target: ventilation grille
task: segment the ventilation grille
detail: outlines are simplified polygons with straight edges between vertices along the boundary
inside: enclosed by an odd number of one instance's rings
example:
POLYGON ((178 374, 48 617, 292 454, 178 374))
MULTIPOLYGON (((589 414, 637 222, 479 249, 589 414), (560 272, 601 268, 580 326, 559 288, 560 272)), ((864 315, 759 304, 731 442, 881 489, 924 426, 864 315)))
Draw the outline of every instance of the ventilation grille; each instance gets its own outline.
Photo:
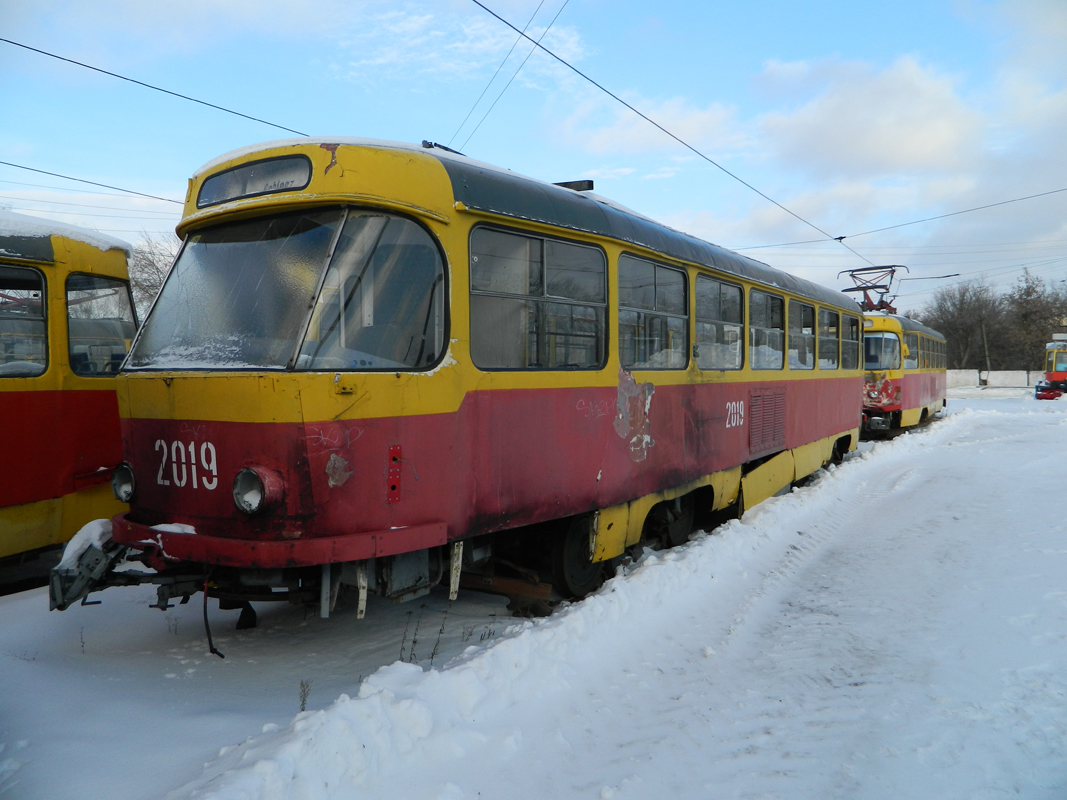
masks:
POLYGON ((749 421, 750 439, 749 443, 750 457, 756 457, 785 448, 785 390, 751 392, 750 398, 750 412, 749 421))

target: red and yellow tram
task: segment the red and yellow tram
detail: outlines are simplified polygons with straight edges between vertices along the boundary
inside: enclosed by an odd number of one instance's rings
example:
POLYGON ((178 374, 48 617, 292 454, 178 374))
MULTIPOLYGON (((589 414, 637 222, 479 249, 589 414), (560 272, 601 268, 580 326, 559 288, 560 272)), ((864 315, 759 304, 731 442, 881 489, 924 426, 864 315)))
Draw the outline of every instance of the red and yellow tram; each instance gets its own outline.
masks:
POLYGON ((1067 334, 1053 334, 1053 341, 1047 344, 1044 369, 1044 378, 1035 387, 1035 399, 1057 399, 1067 392, 1067 334))
POLYGON ((127 507, 113 498, 109 483, 114 465, 123 458, 114 379, 136 330, 127 272, 128 244, 97 233, 33 217, 0 211, 0 412, 4 456, 0 461, 0 562, 25 559, 68 540, 86 522, 122 511, 127 507))
POLYGON ((868 312, 864 322, 864 337, 865 381, 863 395, 864 433, 882 435, 923 424, 946 406, 946 345, 944 337, 936 331, 912 319, 884 312, 868 312))
POLYGON ((357 593, 360 616, 369 592, 398 600, 419 596, 444 578, 453 594, 464 576, 480 586, 552 586, 562 596, 582 596, 598 586, 605 565, 647 536, 682 542, 696 519, 715 510, 750 507, 857 445, 863 377, 860 309, 845 296, 650 221, 586 191, 525 178, 426 143, 421 147, 348 139, 299 139, 246 148, 210 162, 192 178, 179 231, 184 246, 133 347, 118 383, 125 460, 113 483, 131 510, 114 518, 112 543, 85 556, 93 563, 53 574, 52 605, 61 608, 94 588, 137 580, 128 572, 101 575, 98 559, 136 558, 155 571, 139 578, 159 585, 159 605, 202 589, 234 609, 265 598, 318 603, 326 616, 343 585, 357 593))

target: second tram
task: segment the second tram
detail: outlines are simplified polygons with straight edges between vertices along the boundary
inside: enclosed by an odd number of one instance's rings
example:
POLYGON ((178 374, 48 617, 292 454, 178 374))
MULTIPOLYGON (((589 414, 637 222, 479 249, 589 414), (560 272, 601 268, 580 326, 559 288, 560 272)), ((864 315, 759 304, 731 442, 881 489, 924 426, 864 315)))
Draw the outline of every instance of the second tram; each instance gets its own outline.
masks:
POLYGON ((136 322, 127 276, 129 244, 91 231, 0 210, 0 413, 4 456, 0 461, 0 563, 26 559, 67 540, 87 521, 121 512, 127 507, 114 498, 109 484, 113 467, 122 457, 115 378, 135 334, 136 322))
POLYGON ((1040 399, 1057 399, 1067 392, 1067 334, 1053 334, 1053 341, 1046 345, 1044 372, 1043 380, 1039 381, 1035 387, 1035 398, 1040 399))
POLYGON ((863 392, 863 425, 865 434, 882 435, 919 425, 941 411, 946 405, 946 341, 940 333, 907 317, 881 312, 869 312, 864 320, 864 356, 865 380, 863 392))

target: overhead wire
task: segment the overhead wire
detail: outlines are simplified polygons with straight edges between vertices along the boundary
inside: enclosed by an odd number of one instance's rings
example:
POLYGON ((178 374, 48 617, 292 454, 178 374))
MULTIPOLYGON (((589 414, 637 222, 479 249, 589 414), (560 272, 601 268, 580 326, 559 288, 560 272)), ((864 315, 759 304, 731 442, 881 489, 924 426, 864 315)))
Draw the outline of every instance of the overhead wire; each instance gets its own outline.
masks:
POLYGON ((227 113, 302 136, 309 136, 307 134, 279 124, 255 117, 215 104, 157 86, 91 65, 12 40, 0 36, 0 41, 21 48, 122 80, 227 113))
MULTIPOLYGON (((532 48, 493 102, 464 142, 460 149, 465 148, 467 144, 487 118, 519 73, 536 50, 536 48, 532 48)), ((569 2, 569 0, 565 1, 549 24, 538 38, 538 45, 552 27, 569 2)))
POLYGON ((53 190, 55 191, 103 196, 122 197, 126 195, 120 193, 106 192, 102 192, 95 190, 78 189, 71 187, 61 187, 21 182, 6 180, 0 180, 1 184, 10 184, 20 186, 26 186, 53 190))
POLYGON ((843 237, 834 237, 821 228, 785 206, 726 168, 651 118, 552 51, 536 41, 478 0, 471 1, 498 20, 525 38, 551 57, 668 136, 688 150, 796 219, 830 239, 838 240, 843 247, 867 263, 874 265, 871 261, 842 241, 843 237))
POLYGON ((33 172, 63 179, 115 190, 125 193, 182 205, 182 201, 161 197, 119 187, 96 182, 25 166, 5 161, 0 161, 0 165, 8 166, 33 172))
MULTIPOLYGON (((166 222, 166 218, 142 216, 140 215, 117 215, 88 212, 72 211, 60 209, 49 209, 25 208, 12 206, 8 210, 12 211, 38 213, 47 212, 57 214, 92 217, 92 218, 115 219, 134 219, 145 220, 155 222, 166 222)), ((171 215, 171 220, 175 216, 171 215)))
MULTIPOLYGON (((19 197, 0 195, 0 199, 13 200, 24 203, 28 202, 33 203, 53 205, 73 206, 81 208, 90 208, 108 210, 133 211, 141 211, 142 213, 173 216, 173 212, 159 211, 153 211, 149 209, 136 209, 89 204, 77 203, 49 200, 40 200, 32 198, 19 197)), ((74 212, 61 212, 64 213, 76 213, 74 212)))
POLYGON ((980 206, 888 226, 838 238, 834 237, 818 240, 809 240, 775 244, 738 247, 732 249, 739 251, 791 246, 833 241, 846 238, 850 239, 936 220, 1023 201, 1060 193, 1067 192, 1067 187, 1062 188, 997 202, 980 206))
MULTIPOLYGON (((450 139, 448 140, 447 145, 451 146, 453 142, 482 99, 521 40, 523 40, 521 35, 516 38, 508 52, 496 69, 494 73, 450 139)), ((523 32, 530 26, 543 5, 545 0, 540 0, 537 7, 524 27, 523 32)))
POLYGON ((855 238, 871 234, 945 218, 1013 203, 1059 193, 1067 192, 1067 187, 1048 191, 971 208, 899 224, 851 235, 844 238, 855 238))

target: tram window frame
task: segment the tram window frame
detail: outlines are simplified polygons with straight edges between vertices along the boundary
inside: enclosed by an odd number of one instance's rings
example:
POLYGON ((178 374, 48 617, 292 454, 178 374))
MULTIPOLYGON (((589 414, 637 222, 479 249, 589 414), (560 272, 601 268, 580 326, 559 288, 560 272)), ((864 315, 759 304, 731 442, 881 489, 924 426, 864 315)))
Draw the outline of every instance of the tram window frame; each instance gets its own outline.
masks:
POLYGON ((814 370, 816 365, 816 310, 814 306, 791 298, 788 302, 788 335, 787 339, 788 365, 790 370, 814 370))
POLYGON ((371 208, 347 206, 314 296, 314 305, 291 365, 298 372, 424 372, 434 369, 444 358, 449 346, 448 262, 438 239, 428 227, 412 217, 371 208), (423 297, 405 291, 395 297, 395 287, 419 285, 412 274, 420 268, 432 267, 432 280, 422 280, 423 297), (414 363, 408 358, 420 331, 416 328, 405 332, 404 319, 424 320, 414 363), (411 304, 412 300, 420 300, 426 308, 414 307, 421 313, 405 317, 394 313, 399 306, 411 304), (382 353, 394 341, 402 343, 407 332, 409 347, 398 362, 396 351, 382 353), (381 302, 393 290, 392 304, 381 302), (369 330, 362 345, 359 335, 369 330), (373 227, 379 219, 384 221, 376 231, 373 227), (328 330, 325 336, 321 333, 324 321, 328 330), (317 344, 313 352, 308 345, 317 344), (425 257, 432 254, 431 263, 425 257))
POLYGON ((749 356, 751 369, 763 371, 782 370, 785 366, 785 323, 785 299, 781 296, 754 288, 749 293, 748 307, 749 315, 749 356), (771 365, 768 359, 763 359, 759 347, 769 347, 778 354, 777 365, 771 365), (767 334, 778 333, 778 347, 774 347, 773 336, 766 337, 772 340, 770 344, 756 344, 761 332, 767 334), (762 322, 770 322, 771 326, 757 325, 757 302, 765 307, 759 309, 758 319, 762 322), (779 308, 774 309, 775 300, 779 308))
POLYGON ((620 367, 632 371, 686 370, 689 365, 689 275, 686 269, 666 265, 624 252, 619 257, 617 266, 619 301, 618 305, 619 347, 620 367), (650 267, 651 285, 637 287, 640 291, 628 291, 624 298, 624 270, 644 270, 650 267), (651 352, 648 344, 666 339, 679 332, 682 336, 681 347, 666 346, 651 352), (675 276, 681 276, 681 298, 675 296, 674 286, 664 285, 668 280, 673 281, 675 276), (659 358, 666 353, 667 365, 652 364, 653 359, 659 358), (632 354, 624 352, 629 342, 634 347, 632 354), (628 328, 634 331, 628 335, 623 332, 628 328), (645 357, 639 362, 637 356, 643 353, 645 357), (659 337, 653 328, 661 328, 659 337))
POLYGON ((919 368, 919 334, 910 332, 903 331, 903 342, 909 353, 903 359, 903 368, 910 370, 919 368))
POLYGON ((723 281, 709 275, 697 274, 694 285, 695 307, 695 345, 697 368, 707 371, 743 370, 745 353, 745 330, 744 317, 745 299, 743 286, 723 281), (729 308, 723 297, 724 288, 736 293, 736 304, 729 308), (735 310, 737 319, 726 319, 735 310), (715 286, 714 299, 707 292, 715 286), (733 341, 727 341, 732 332, 737 336, 733 341), (706 339, 703 334, 711 334, 706 339), (730 357, 729 361, 721 356, 730 357))
POLYGON ((73 272, 67 275, 64 288, 67 313, 67 336, 68 362, 72 373, 84 378, 114 377, 127 355, 137 331, 137 317, 129 281, 112 276, 80 272, 73 272), (82 303, 71 304, 72 292, 88 292, 88 288, 75 286, 78 281, 86 281, 90 284, 111 284, 112 293, 122 291, 121 297, 125 300, 124 308, 116 309, 120 315, 128 311, 129 319, 118 316, 112 318, 76 316, 73 311, 85 302, 94 303, 107 295, 94 298, 78 298, 82 303), (115 343, 86 345, 86 352, 75 351, 75 338, 119 339, 123 342, 121 354, 115 352, 115 343), (75 328, 82 328, 76 338, 75 328))
MULTIPOLYGON (((28 273, 37 278, 37 290, 29 287, 21 290, 31 292, 30 300, 34 299, 31 294, 37 291, 40 301, 40 316, 20 318, 0 312, 0 379, 21 378, 36 378, 45 374, 50 366, 48 291, 47 276, 36 268, 6 264, 0 264, 0 288, 6 281, 13 281, 17 277, 14 273, 28 273), (25 355, 29 358, 43 358, 43 363, 21 359, 7 360, 7 345, 3 343, 4 336, 3 329, 5 320, 31 323, 31 327, 40 325, 41 333, 37 334, 32 329, 18 338, 23 339, 32 339, 39 335, 43 343, 43 352, 39 355, 26 350, 25 355), (39 370, 18 366, 8 369, 9 365, 23 365, 40 366, 39 370)), ((17 349, 22 349, 17 347, 12 350, 12 355, 18 355, 17 349)))
POLYGON ((310 185, 314 171, 310 158, 304 154, 294 154, 261 159, 245 163, 214 173, 203 180, 197 194, 196 206, 198 210, 241 199, 241 200, 285 192, 300 191, 310 185), (298 162, 303 166, 302 184, 295 180, 284 186, 277 184, 276 174, 274 183, 263 184, 263 188, 248 190, 248 184, 255 179, 256 168, 266 168, 268 174, 265 178, 271 178, 271 165, 284 168, 287 164, 292 166, 298 162), (243 188, 237 189, 218 188, 227 184, 243 183, 243 188))
POLYGON ((841 314, 834 310, 826 308, 819 308, 817 316, 818 328, 817 349, 817 362, 820 370, 836 370, 840 368, 841 362, 840 354, 841 314), (824 351, 832 349, 832 358, 824 356, 824 351), (832 342, 832 348, 827 345, 832 342))
POLYGON ((840 342, 841 368, 847 370, 860 369, 860 348, 862 340, 862 330, 859 318, 852 315, 842 314, 842 337, 840 342), (850 337, 854 334, 854 338, 850 337))
MULTIPOLYGON (((596 371, 606 367, 608 352, 609 269, 606 252, 599 246, 558 237, 488 225, 478 225, 471 230, 469 238, 470 355, 475 367, 483 371, 596 371), (600 270, 586 272, 600 276, 599 299, 568 296, 558 291, 567 285, 560 273, 565 270, 553 265, 553 250, 558 258, 563 251, 559 248, 571 248, 597 254, 600 270), (477 267, 479 255, 491 255, 476 252, 476 239, 484 235, 526 240, 525 267, 510 274, 477 267), (563 338, 568 356, 571 347, 590 348, 595 358, 579 362, 557 363, 552 355, 559 349, 553 337, 563 338), (518 337, 504 338, 499 335, 500 326, 518 322, 522 331, 518 337), (565 319, 565 312, 570 317, 564 331, 550 328, 565 319), (503 351, 508 344, 515 345, 510 353, 503 351), (581 344, 583 339, 593 339, 592 344, 581 344)), ((504 255, 493 255, 493 259, 504 260, 504 255)))

